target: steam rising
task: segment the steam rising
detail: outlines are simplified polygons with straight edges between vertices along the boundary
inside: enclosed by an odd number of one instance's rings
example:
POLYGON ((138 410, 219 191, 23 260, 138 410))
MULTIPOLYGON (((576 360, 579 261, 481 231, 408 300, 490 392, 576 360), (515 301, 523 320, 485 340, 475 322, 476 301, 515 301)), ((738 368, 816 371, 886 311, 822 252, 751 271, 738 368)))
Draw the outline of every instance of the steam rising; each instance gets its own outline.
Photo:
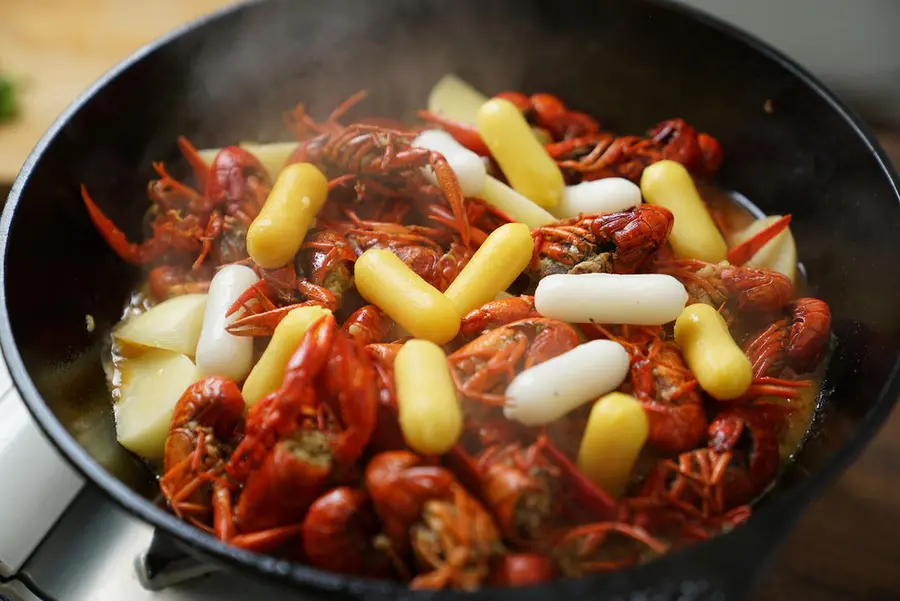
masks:
POLYGON ((415 109, 425 107, 428 90, 444 73, 455 72, 486 93, 521 88, 528 64, 514 50, 526 39, 537 39, 536 21, 484 7, 480 19, 502 21, 502 28, 491 28, 494 36, 486 36, 473 25, 471 10, 436 12, 437 1, 399 2, 393 11, 379 3, 341 0, 317 3, 273 1, 231 14, 189 34, 180 58, 191 65, 178 113, 189 118, 192 128, 186 132, 198 145, 209 146, 245 140, 266 141, 290 139, 281 116, 299 101, 318 119, 350 95, 365 87, 373 92, 351 116, 389 116, 412 120, 415 109))

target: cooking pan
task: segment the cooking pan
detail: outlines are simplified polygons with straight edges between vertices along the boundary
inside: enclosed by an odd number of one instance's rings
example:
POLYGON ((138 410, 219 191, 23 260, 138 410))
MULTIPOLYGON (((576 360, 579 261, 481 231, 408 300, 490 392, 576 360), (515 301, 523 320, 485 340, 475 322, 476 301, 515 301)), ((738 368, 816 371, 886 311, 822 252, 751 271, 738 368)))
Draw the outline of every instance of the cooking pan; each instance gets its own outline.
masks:
POLYGON ((110 71, 59 118, 26 162, 2 214, 0 341, 15 383, 40 426, 70 462, 117 503, 195 556, 297 591, 301 597, 404 599, 408 597, 461 598, 462 592, 412 593, 401 585, 345 577, 231 548, 170 515, 154 501, 157 492, 150 472, 116 444, 112 412, 101 364, 101 350, 141 272, 117 258, 92 228, 77 191, 83 181, 101 206, 133 238, 139 238, 152 159, 180 165, 174 140, 182 133, 202 148, 243 141, 289 139, 282 122, 283 111, 302 99, 320 117, 361 87, 372 91, 365 113, 409 118, 441 75, 453 71, 489 95, 507 89, 554 93, 620 132, 639 133, 664 118, 680 117, 721 140, 726 159, 716 180, 724 189, 740 191, 766 213, 791 213, 793 232, 811 284, 810 293, 826 300, 833 310, 836 347, 824 381, 821 409, 801 452, 746 525, 718 538, 628 570, 518 590, 484 590, 467 596, 473 599, 740 599, 749 591, 806 505, 855 459, 888 415, 900 390, 897 376, 900 320, 896 267, 900 264, 900 208, 896 178, 880 148, 855 115, 803 69, 759 41, 700 13, 662 2, 626 0, 499 0, 495 1, 383 0, 378 2, 277 0, 240 5, 181 29, 143 49, 110 71))

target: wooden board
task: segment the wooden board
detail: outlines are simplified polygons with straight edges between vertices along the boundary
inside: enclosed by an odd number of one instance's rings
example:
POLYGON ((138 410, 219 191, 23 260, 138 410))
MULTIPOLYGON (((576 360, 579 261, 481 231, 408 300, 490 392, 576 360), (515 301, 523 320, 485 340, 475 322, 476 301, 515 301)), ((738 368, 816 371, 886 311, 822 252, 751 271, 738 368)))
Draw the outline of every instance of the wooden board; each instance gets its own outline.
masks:
POLYGON ((897 462, 900 457, 900 414, 895 411, 883 429, 861 457, 821 498, 811 505, 777 557, 775 566, 751 601, 895 601, 900 599, 900 548, 895 542, 900 539, 900 482, 896 477, 897 462))
POLYGON ((173 29, 203 15, 231 4, 235 0, 84 0, 34 0, 27 2, 4 0, 0 2, 0 73, 25 80, 27 87, 21 95, 22 111, 18 121, 0 126, 0 183, 12 181, 35 144, 59 114, 83 91, 111 67, 145 44, 173 29))

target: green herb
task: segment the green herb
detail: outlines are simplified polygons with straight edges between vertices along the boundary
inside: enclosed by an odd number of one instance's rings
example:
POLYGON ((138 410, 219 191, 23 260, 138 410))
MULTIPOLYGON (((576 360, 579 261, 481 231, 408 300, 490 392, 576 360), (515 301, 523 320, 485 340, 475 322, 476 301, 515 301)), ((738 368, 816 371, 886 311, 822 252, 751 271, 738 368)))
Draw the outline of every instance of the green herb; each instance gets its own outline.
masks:
POLYGON ((18 105, 16 95, 16 87, 11 80, 0 76, 0 124, 14 119, 18 111, 18 105))

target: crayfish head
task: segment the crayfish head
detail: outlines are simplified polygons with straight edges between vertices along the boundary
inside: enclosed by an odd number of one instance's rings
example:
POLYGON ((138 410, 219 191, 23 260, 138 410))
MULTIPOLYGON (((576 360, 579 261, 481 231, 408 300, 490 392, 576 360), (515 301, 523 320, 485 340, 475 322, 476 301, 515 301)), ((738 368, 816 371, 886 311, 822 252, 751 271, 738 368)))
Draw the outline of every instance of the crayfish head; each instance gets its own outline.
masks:
POLYGON ((709 449, 718 452, 731 452, 731 460, 729 470, 733 480, 738 477, 745 482, 746 491, 739 491, 739 486, 732 486, 733 490, 729 490, 729 506, 734 506, 748 501, 750 497, 762 492, 776 474, 780 463, 780 455, 777 433, 783 422, 783 415, 778 416, 779 412, 766 405, 753 405, 727 410, 714 419, 709 428, 709 449))
MULTIPOLYGON (((571 274, 604 273, 615 273, 615 258, 614 247, 611 251, 601 247, 598 254, 592 255, 572 267, 567 273, 571 274)), ((609 245, 602 245, 605 247, 609 245)))
POLYGON ((312 283, 327 289, 335 296, 340 306, 343 295, 353 288, 353 280, 352 269, 356 257, 349 241, 338 233, 330 230, 321 230, 310 235, 295 260, 295 269, 298 274, 304 274, 312 283))
POLYGON ((439 577, 444 586, 465 590, 475 590, 489 577, 491 559, 503 551, 498 531, 490 515, 473 499, 458 487, 452 499, 436 499, 426 502, 422 509, 421 521, 410 529, 412 546, 417 562, 426 570, 433 570, 432 574, 426 575, 423 580, 430 581, 432 577, 439 577))
POLYGON ((301 430, 292 437, 283 441, 286 448, 296 459, 317 467, 330 467, 332 462, 331 445, 331 437, 326 433, 316 430, 301 430))
POLYGON ((268 188, 272 187, 272 180, 265 168, 255 156, 243 148, 236 146, 228 146, 219 151, 213 160, 210 169, 210 176, 206 181, 205 192, 204 196, 208 199, 217 200, 221 202, 240 202, 246 199, 254 200, 255 196, 249 181, 252 178, 261 185, 268 188))
POLYGON ((547 472, 543 470, 538 474, 533 474, 536 485, 526 490, 520 495, 515 508, 515 522, 517 538, 521 540, 534 540, 545 530, 554 508, 554 494, 553 485, 555 481, 547 477, 547 472))
POLYGON ((554 507, 555 479, 550 477, 550 471, 543 466, 528 467, 509 460, 501 460, 492 464, 486 469, 482 478, 481 488, 484 500, 497 519, 498 525, 508 539, 523 543, 539 539, 547 526, 554 507))

